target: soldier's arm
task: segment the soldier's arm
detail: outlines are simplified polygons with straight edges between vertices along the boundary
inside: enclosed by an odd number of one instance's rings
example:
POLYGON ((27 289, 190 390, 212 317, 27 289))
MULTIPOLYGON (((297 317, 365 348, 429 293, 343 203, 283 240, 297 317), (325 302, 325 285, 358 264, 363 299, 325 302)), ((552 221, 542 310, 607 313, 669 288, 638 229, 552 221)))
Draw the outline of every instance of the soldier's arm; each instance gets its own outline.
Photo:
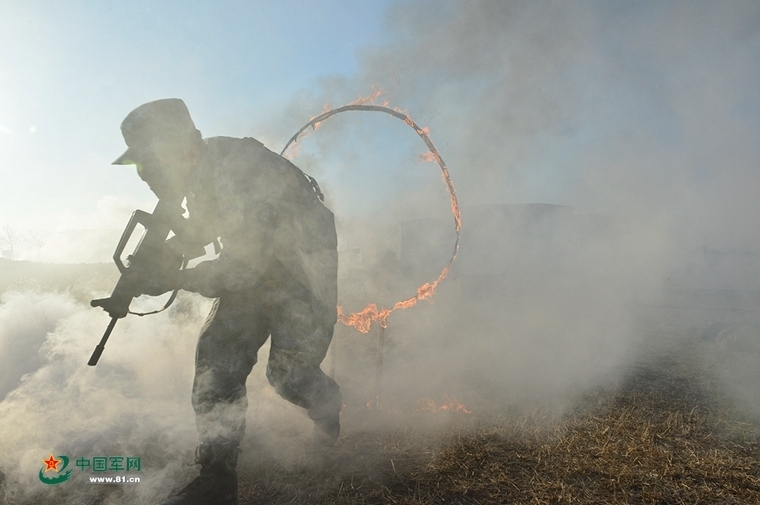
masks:
POLYGON ((223 249, 217 259, 199 264, 195 268, 186 270, 180 274, 179 288, 213 298, 218 297, 227 292, 244 290, 254 287, 264 273, 274 254, 274 236, 276 232, 278 216, 276 206, 266 201, 244 203, 245 208, 229 216, 222 216, 227 221, 221 238, 223 249))

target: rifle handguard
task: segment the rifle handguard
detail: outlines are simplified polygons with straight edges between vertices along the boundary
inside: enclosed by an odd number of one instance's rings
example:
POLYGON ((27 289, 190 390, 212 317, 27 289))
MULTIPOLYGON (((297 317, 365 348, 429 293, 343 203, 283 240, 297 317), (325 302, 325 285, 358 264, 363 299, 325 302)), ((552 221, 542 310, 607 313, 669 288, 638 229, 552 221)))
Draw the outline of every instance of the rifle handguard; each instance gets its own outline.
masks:
POLYGON ((123 308, 124 303, 120 304, 112 299, 114 298, 108 297, 110 298, 96 299, 91 301, 90 303, 92 307, 101 307, 113 318, 119 319, 125 317, 129 312, 127 307, 126 312, 123 308))
MULTIPOLYGON (((91 301, 91 307, 102 307, 111 317, 111 321, 103 337, 93 353, 88 365, 93 366, 97 363, 117 320, 131 314, 142 316, 157 313, 167 309, 175 299, 179 289, 175 289, 163 308, 147 313, 137 313, 129 310, 132 299, 139 295, 125 278, 130 270, 148 274, 167 268, 176 268, 185 269, 189 260, 205 255, 205 244, 200 244, 198 239, 192 239, 186 221, 182 216, 182 209, 178 202, 169 202, 159 201, 153 213, 137 210, 132 215, 119 241, 113 256, 113 260, 122 275, 116 285, 110 297, 91 301), (126 258, 127 264, 122 261, 124 251, 138 224, 142 225, 145 230, 133 253, 126 258), (173 230, 176 235, 167 241, 168 235, 173 230)), ((214 249, 217 255, 221 249, 218 240, 213 239, 214 249)))

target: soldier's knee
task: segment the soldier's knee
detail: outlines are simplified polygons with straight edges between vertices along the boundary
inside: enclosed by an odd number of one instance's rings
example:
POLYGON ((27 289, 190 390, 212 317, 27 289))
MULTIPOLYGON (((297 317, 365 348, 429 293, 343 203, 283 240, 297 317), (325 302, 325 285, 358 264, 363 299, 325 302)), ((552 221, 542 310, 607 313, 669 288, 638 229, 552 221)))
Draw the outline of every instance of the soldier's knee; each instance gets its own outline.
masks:
POLYGON ((271 386, 282 396, 291 401, 301 396, 309 384, 311 374, 302 366, 298 366, 293 363, 286 364, 270 361, 267 367, 266 375, 271 386))
POLYGON ((281 397, 295 404, 308 410, 311 418, 323 417, 329 413, 339 412, 342 405, 342 397, 338 385, 321 371, 318 366, 293 367, 285 369, 270 365, 267 369, 267 376, 270 383, 281 397))
POLYGON ((221 403, 233 403, 238 401, 246 395, 245 378, 239 374, 220 371, 213 368, 196 369, 192 395, 192 403, 196 412, 210 410, 215 405, 221 403))

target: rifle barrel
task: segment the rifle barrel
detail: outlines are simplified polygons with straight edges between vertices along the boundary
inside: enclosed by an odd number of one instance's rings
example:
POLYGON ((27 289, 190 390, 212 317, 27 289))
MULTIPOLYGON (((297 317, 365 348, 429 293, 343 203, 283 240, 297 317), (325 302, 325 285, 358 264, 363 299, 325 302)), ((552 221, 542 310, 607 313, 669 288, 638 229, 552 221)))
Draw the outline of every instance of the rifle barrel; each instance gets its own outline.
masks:
POLYGON ((95 348, 87 364, 90 366, 95 366, 104 350, 107 341, 118 320, 117 316, 112 318, 100 342, 95 348))

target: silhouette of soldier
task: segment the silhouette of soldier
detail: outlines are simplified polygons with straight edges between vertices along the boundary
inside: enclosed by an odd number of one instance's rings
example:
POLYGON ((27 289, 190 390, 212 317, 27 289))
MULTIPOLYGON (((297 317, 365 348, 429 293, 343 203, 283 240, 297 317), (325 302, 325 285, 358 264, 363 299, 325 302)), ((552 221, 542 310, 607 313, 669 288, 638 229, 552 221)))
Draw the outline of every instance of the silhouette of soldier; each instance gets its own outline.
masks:
POLYGON ((140 177, 161 200, 181 202, 185 197, 188 214, 185 242, 206 245, 218 238, 223 246, 219 257, 190 269, 169 271, 149 277, 133 272, 129 280, 139 293, 157 295, 178 288, 215 299, 198 341, 192 397, 200 443, 196 451, 196 463, 201 465, 200 475, 177 494, 163 504, 235 504, 237 500, 236 462, 244 432, 247 403, 245 381, 257 359, 257 351, 271 335, 271 347, 266 371, 267 379, 281 397, 307 410, 315 425, 315 444, 331 446, 339 435, 342 400, 338 385, 319 368, 333 336, 337 299, 337 240, 333 213, 323 205, 317 183, 291 163, 252 138, 215 137, 203 140, 181 99, 165 99, 143 104, 130 113, 120 126, 128 148, 113 164, 135 164, 140 177))

